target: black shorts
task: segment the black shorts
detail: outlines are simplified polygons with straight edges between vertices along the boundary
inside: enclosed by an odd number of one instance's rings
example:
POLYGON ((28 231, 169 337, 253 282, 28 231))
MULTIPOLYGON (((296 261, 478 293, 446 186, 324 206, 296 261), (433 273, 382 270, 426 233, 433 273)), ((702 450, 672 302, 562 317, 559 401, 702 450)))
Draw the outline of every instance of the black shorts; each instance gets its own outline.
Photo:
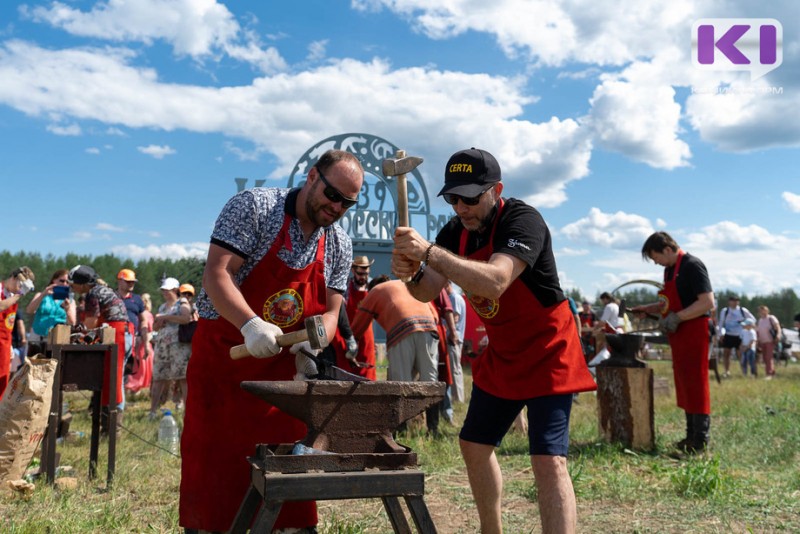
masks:
POLYGON ((523 407, 527 406, 529 446, 529 454, 534 455, 567 456, 569 441, 569 423, 573 394, 553 395, 523 400, 509 400, 496 397, 482 390, 473 384, 472 394, 465 421, 459 436, 463 440, 487 445, 498 446, 523 407))
POLYGON ((741 344, 741 338, 737 335, 725 334, 721 342, 720 346, 723 348, 738 349, 741 344))

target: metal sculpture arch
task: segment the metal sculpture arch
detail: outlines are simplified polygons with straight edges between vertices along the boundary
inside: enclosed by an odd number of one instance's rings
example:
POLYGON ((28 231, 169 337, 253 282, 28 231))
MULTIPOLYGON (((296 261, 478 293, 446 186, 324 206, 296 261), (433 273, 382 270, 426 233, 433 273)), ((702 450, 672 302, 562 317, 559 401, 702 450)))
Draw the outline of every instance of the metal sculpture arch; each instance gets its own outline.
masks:
MULTIPOLYGON (((301 156, 293 168, 288 181, 288 187, 301 187, 309 170, 324 152, 331 149, 344 150, 356 155, 365 170, 365 180, 360 192, 358 204, 346 212, 339 223, 349 234, 355 244, 390 244, 396 225, 397 188, 395 179, 384 177, 381 171, 382 159, 392 157, 399 147, 380 137, 363 133, 348 133, 332 136, 318 142, 301 156)), ((430 239, 435 236, 448 219, 445 215, 436 216, 431 214, 429 194, 421 174, 415 168, 407 177, 410 224, 430 239)))

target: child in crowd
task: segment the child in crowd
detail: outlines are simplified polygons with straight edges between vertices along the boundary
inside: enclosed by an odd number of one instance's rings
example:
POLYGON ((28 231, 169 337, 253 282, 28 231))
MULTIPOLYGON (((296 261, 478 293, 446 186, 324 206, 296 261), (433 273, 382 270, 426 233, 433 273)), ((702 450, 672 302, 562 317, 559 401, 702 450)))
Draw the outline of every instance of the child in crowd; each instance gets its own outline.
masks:
POLYGON ((748 318, 741 322, 743 329, 741 333, 741 349, 742 353, 741 360, 741 366, 743 374, 746 377, 748 373, 748 366, 750 367, 753 377, 757 377, 756 358, 756 347, 757 337, 755 329, 755 320, 748 318))

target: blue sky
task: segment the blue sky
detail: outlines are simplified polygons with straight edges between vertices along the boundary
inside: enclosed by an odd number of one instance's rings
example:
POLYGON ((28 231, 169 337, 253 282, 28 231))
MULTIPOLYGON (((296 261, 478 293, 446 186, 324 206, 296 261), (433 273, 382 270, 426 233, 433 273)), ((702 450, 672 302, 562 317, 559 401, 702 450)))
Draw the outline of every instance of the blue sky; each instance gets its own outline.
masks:
MULTIPOLYGON (((363 132, 382 137, 426 160, 420 168, 430 190, 437 190, 449 154, 472 145, 487 149, 499 159, 508 193, 538 207, 551 228, 562 284, 591 296, 636 278, 660 279, 661 269, 640 259, 640 244, 654 230, 665 230, 708 265, 714 287, 752 294, 800 287, 800 184, 797 179, 800 136, 799 3, 792 1, 497 0, 365 0, 313 2, 217 2, 213 0, 0 2, 0 163, 7 225, 1 249, 54 253, 115 254, 130 258, 204 256, 213 222, 224 202, 237 190, 233 178, 267 179, 270 185, 284 185, 295 162, 315 142, 340 133, 363 132), (782 65, 752 81, 749 72, 725 70, 721 59, 707 69, 692 64, 692 26, 698 19, 769 18, 782 23, 782 65)), ((433 209, 446 213, 447 205, 437 199, 433 209)))

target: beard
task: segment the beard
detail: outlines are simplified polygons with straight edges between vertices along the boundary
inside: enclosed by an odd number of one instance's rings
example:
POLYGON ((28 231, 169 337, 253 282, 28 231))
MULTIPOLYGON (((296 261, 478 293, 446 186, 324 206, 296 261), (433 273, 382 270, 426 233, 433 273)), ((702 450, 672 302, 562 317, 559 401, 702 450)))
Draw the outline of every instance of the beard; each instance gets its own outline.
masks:
POLYGON ((306 214, 310 221, 317 227, 326 227, 331 225, 337 221, 343 216, 344 209, 340 214, 325 208, 324 204, 318 201, 314 200, 316 196, 316 191, 319 187, 320 182, 316 181, 310 190, 305 203, 306 214))

